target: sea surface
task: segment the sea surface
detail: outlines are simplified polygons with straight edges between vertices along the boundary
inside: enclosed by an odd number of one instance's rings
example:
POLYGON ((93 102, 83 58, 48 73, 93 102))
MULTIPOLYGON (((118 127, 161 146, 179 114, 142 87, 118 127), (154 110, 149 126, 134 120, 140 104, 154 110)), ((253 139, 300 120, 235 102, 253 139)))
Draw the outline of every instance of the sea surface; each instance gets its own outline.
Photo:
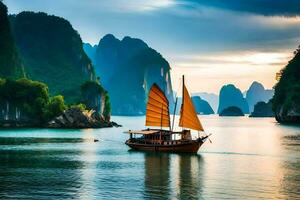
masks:
POLYGON ((280 125, 271 118, 225 117, 221 118, 217 116, 200 116, 203 125, 208 133, 212 133, 211 139, 212 143, 208 141, 204 144, 196 155, 184 154, 150 153, 131 151, 124 143, 129 136, 122 131, 144 128, 144 117, 113 117, 113 120, 124 126, 117 128, 75 130, 31 129, 0 130, 0 199, 147 199, 300 199, 300 127, 280 125), (96 138, 100 142, 93 142, 96 138))

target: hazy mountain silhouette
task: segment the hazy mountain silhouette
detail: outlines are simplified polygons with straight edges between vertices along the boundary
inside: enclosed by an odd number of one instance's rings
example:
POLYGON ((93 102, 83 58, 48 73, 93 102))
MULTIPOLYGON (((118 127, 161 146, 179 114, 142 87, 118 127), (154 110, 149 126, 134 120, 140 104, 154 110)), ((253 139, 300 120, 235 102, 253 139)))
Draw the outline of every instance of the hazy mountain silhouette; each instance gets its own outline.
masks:
POLYGON ((244 114, 248 114, 249 113, 249 109, 247 101, 243 96, 242 92, 232 84, 228 84, 228 85, 223 86, 220 91, 219 99, 219 103, 218 112, 219 114, 226 108, 233 106, 240 108, 244 114))
MULTIPOLYGON (((214 114, 214 112, 212 108, 209 103, 201 98, 202 97, 196 96, 192 96, 192 101, 195 107, 197 114, 206 115, 214 114)), ((176 109, 176 112, 175 112, 178 116, 180 113, 180 111, 182 102, 182 98, 180 97, 178 97, 176 109)), ((174 110, 172 110, 171 112, 173 115, 174 111, 174 110)))
POLYGON ((205 115, 214 114, 214 112, 212 108, 208 102, 200 98, 202 97, 199 96, 192 96, 192 100, 196 110, 197 114, 203 114, 205 115))
POLYGON ((219 101, 219 96, 217 94, 204 92, 199 92, 197 93, 193 93, 192 96, 200 96, 200 98, 208 102, 214 111, 216 113, 217 113, 219 101))
POLYGON ((112 105, 112 113, 116 115, 134 115, 145 114, 145 107, 147 100, 147 95, 153 83, 157 83, 165 92, 169 100, 171 110, 174 105, 173 94, 170 73, 170 67, 168 62, 156 51, 148 46, 146 43, 139 39, 129 37, 125 37, 121 40, 115 38, 112 34, 108 34, 101 39, 98 45, 92 46, 88 44, 83 45, 85 50, 94 63, 97 76, 101 76, 101 82, 108 91, 109 93, 112 105))
POLYGON ((274 90, 266 90, 262 84, 258 82, 254 81, 251 85, 247 92, 246 93, 246 99, 248 103, 249 107, 250 114, 254 110, 254 106, 256 103, 261 102, 261 101, 266 103, 272 98, 274 94, 274 90))

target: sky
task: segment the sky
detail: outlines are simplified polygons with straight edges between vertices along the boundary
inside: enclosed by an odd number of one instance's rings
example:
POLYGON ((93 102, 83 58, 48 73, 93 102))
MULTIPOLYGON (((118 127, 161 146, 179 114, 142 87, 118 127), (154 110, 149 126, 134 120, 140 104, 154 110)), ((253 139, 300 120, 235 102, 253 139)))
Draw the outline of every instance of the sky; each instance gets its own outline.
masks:
POLYGON ((121 39, 125 36, 129 36, 142 39, 151 47, 157 50, 170 62, 173 87, 176 92, 179 88, 181 77, 184 73, 190 92, 208 92, 218 94, 221 87, 226 84, 232 83, 243 91, 247 90, 253 81, 259 81, 267 88, 271 88, 276 83, 275 74, 292 58, 294 50, 300 45, 300 0, 294 0, 156 0, 50 0, 3 0, 12 15, 25 10, 40 11, 63 17, 71 22, 73 26, 80 34, 84 42, 88 42, 96 45, 104 35, 110 33, 121 39))

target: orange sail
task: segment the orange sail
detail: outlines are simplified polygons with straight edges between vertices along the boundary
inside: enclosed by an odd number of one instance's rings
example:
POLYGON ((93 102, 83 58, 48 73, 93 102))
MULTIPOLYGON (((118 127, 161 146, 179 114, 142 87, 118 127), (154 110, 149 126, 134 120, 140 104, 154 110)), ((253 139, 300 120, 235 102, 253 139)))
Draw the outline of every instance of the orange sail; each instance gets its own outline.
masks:
POLYGON ((204 130, 200 122, 196 112, 194 106, 187 89, 183 83, 183 97, 181 109, 179 126, 181 127, 190 128, 194 130, 203 131, 205 131, 204 130))
POLYGON ((155 84, 153 84, 149 92, 148 99, 148 101, 146 111, 146 126, 153 126, 166 127, 170 127, 169 105, 169 104, 168 100, 164 94, 164 92, 155 84))

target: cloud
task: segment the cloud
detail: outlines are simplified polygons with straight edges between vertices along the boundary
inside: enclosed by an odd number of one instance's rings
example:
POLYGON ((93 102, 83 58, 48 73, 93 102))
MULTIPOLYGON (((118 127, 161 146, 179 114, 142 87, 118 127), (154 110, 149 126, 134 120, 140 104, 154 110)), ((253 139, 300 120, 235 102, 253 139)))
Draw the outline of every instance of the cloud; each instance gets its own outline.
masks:
POLYGON ((242 83, 245 87, 258 76, 260 81, 270 87, 275 83, 274 74, 285 65, 286 59, 285 53, 290 54, 296 49, 300 42, 300 0, 200 0, 196 1, 188 0, 102 0, 53 0, 49 1, 39 0, 4 0, 8 7, 10 13, 17 13, 24 10, 41 11, 63 17, 71 22, 73 26, 80 34, 85 42, 96 44, 106 33, 113 33, 117 38, 122 38, 127 35, 142 39, 149 45, 161 53, 171 64, 175 85, 177 85, 176 80, 183 74, 190 76, 196 84, 192 88, 195 92, 203 87, 212 86, 205 91, 214 91, 227 81, 242 83), (203 80, 199 85, 196 79, 203 80), (211 82, 204 81, 211 78, 211 82))
POLYGON ((300 15, 300 0, 177 0, 177 2, 184 4, 186 8, 193 9, 197 9, 204 6, 207 7, 211 7, 219 9, 229 10, 239 12, 251 13, 254 14, 268 16, 281 16, 292 17, 300 15))
POLYGON ((176 63, 177 63, 175 67, 192 68, 206 69, 212 66, 223 66, 222 68, 229 66, 231 67, 235 66, 237 68, 241 66, 254 67, 261 67, 272 66, 281 67, 285 66, 288 61, 292 58, 292 52, 262 52, 256 51, 258 52, 244 51, 238 51, 234 52, 212 53, 209 54, 197 55, 190 54, 186 55, 176 55, 176 63))
POLYGON ((162 9, 168 8, 176 5, 176 4, 175 0, 141 0, 137 1, 119 0, 100 1, 96 0, 91 0, 89 1, 83 1, 81 2, 82 6, 87 6, 89 7, 92 3, 94 6, 94 8, 99 9, 99 10, 105 8, 106 11, 129 13, 139 12, 144 13, 151 12, 162 9))

